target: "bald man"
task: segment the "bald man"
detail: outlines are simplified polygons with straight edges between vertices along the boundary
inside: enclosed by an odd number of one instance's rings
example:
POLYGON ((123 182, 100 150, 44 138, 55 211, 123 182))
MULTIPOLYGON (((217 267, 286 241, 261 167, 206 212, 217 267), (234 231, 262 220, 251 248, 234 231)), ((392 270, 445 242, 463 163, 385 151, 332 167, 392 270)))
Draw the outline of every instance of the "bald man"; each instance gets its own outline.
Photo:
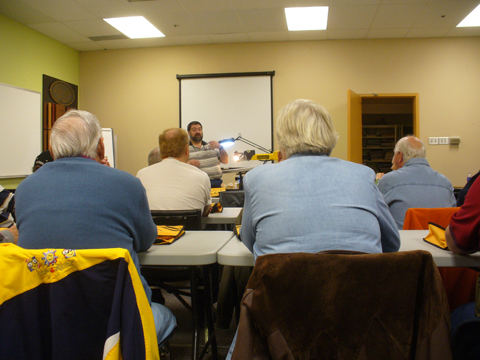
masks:
POLYGON ((456 206, 456 202, 451 182, 444 176, 431 168, 426 158, 426 150, 424 145, 421 140, 413 136, 406 136, 398 141, 394 150, 394 155, 392 159, 392 171, 381 178, 378 183, 378 187, 383 196, 396 223, 398 229, 402 229, 406 211, 410 208, 427 208, 450 207, 456 206))

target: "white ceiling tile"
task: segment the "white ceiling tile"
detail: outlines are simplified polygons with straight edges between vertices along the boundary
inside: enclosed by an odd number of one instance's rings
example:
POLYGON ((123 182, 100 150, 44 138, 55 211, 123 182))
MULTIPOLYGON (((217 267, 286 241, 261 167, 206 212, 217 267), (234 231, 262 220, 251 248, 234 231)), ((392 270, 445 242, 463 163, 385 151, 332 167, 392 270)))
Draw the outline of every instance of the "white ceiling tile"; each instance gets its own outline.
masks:
POLYGON ((70 46, 78 46, 81 52, 106 46, 114 48, 174 45, 205 44, 216 42, 254 42, 300 40, 383 38, 480 36, 480 28, 456 28, 457 24, 478 5, 479 0, 159 0, 145 1, 117 0, 0 0, 0 14, 40 32, 70 46), (87 37, 112 36, 121 34, 101 19, 108 17, 134 16, 142 15, 167 36, 161 39, 147 40, 143 43, 130 40, 108 40, 103 44, 95 43, 90 45, 87 37), (329 6, 329 17, 326 31, 302 32, 287 32, 284 8, 296 6, 329 6))
POLYGON ((436 27, 434 28, 413 28, 409 30, 406 36, 408 38, 413 38, 432 37, 441 37, 445 36, 449 29, 445 28, 436 27))
POLYGON ((135 40, 137 39, 122 39, 120 40, 115 40, 97 41, 96 43, 104 49, 108 50, 121 49, 134 48, 138 48, 140 47, 136 41, 135 40))
POLYGON ((465 1, 435 1, 427 5, 418 18, 413 26, 422 28, 433 27, 455 27, 459 23, 478 5, 478 1, 476 0, 470 6, 466 5, 465 1))
POLYGON ((285 16, 285 12, 283 8, 264 8, 260 9, 253 9, 237 10, 237 13, 240 20, 244 27, 245 31, 250 32, 279 31, 287 31, 287 26, 285 16))
POLYGON ((378 7, 377 5, 354 6, 348 5, 342 5, 340 6, 336 6, 329 9, 327 29, 368 29, 371 25, 375 17, 378 7))
POLYGON ((247 42, 249 41, 248 37, 246 33, 238 33, 234 34, 219 34, 211 35, 209 36, 214 43, 236 43, 247 42))
POLYGON ((89 40, 88 38, 78 33, 64 25, 60 23, 47 23, 43 24, 33 24, 29 26, 31 28, 60 42, 65 44, 70 43, 80 42, 84 42, 89 40))
POLYGON ((140 12, 143 14, 148 13, 152 14, 159 13, 168 13, 186 11, 184 6, 180 2, 176 0, 163 0, 159 1, 145 1, 131 2, 130 4, 140 12))
POLYGON ((337 29, 329 30, 331 29, 327 30, 327 38, 330 39, 362 39, 366 38, 368 31, 368 29, 341 29, 335 30, 337 29))
POLYGON ((466 27, 456 28, 456 27, 452 29, 445 35, 448 37, 469 36, 480 36, 480 27, 466 27))
POLYGON ((31 6, 39 11, 39 12, 49 16, 59 21, 83 20, 86 19, 94 19, 95 15, 83 7, 73 0, 32 0, 30 2, 31 6))
POLYGON ((23 24, 32 24, 39 23, 52 22, 55 20, 53 18, 45 14, 40 12, 36 9, 21 0, 15 1, 6 1, 2 0, 0 3, 0 9, 1 13, 11 19, 23 24))
POLYGON ((175 41, 171 38, 165 37, 161 37, 157 38, 151 38, 135 39, 131 39, 135 41, 138 46, 136 47, 145 47, 166 46, 171 46, 175 45, 175 41))
POLYGON ((102 19, 95 19, 93 20, 71 21, 62 23, 66 26, 84 36, 89 37, 101 36, 118 35, 123 34, 102 19))
POLYGON ((192 11, 196 12, 201 11, 208 11, 229 10, 233 10, 233 6, 229 0, 177 0, 184 6, 187 11, 192 11))
POLYGON ((288 36, 289 40, 297 41, 304 40, 323 40, 327 39, 327 31, 317 30, 315 31, 290 31, 288 32, 288 36))
POLYGON ((367 38, 404 38, 407 34, 409 29, 407 28, 402 28, 398 29, 371 29, 368 31, 367 38))
POLYGON ((98 18, 111 18, 116 17, 137 16, 141 15, 131 3, 126 0, 76 0, 77 3, 93 14, 98 18))
POLYGON ((92 41, 88 41, 88 42, 75 43, 71 43, 65 44, 68 46, 76 50, 81 51, 90 51, 103 50, 104 48, 100 46, 97 42, 92 41))
POLYGON ((246 32, 239 20, 235 11, 233 10, 219 10, 221 11, 201 12, 192 12, 191 14, 194 18, 198 25, 208 34, 233 34, 237 33, 246 32))
POLYGON ((163 33, 167 36, 175 36, 196 35, 205 34, 205 31, 199 26, 195 20, 189 13, 185 12, 172 12, 168 13, 159 13, 154 16, 153 15, 145 16, 149 21, 163 33))
POLYGON ((425 3, 411 3, 404 4, 380 5, 374 20, 372 24, 372 28, 382 28, 386 29, 391 28, 408 28, 413 25, 418 17, 418 14, 422 12, 426 5, 425 3))
POLYGON ((276 31, 274 32, 250 32, 247 34, 249 38, 252 42, 259 42, 280 41, 287 41, 289 40, 288 35, 288 31, 276 31))
POLYGON ((173 41, 178 45, 184 45, 205 44, 209 44, 213 43, 211 39, 206 35, 195 35, 191 36, 187 36, 171 37, 172 41, 173 41))

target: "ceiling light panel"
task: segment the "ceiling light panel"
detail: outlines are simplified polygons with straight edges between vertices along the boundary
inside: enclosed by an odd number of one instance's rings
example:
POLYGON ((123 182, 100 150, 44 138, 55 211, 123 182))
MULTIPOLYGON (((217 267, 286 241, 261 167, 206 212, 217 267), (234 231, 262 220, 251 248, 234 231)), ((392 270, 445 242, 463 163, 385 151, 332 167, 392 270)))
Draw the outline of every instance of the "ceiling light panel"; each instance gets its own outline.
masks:
POLYGON ((480 26, 480 5, 479 5, 456 26, 458 27, 471 27, 480 26))
POLYGON ((165 35, 155 27, 142 16, 136 16, 134 17, 110 18, 103 19, 108 23, 127 36, 132 39, 145 38, 164 37, 165 35))
POLYGON ((288 31, 322 30, 326 30, 327 26, 328 14, 328 6, 321 6, 319 7, 305 7, 289 8, 285 8, 285 12, 287 23, 288 31))

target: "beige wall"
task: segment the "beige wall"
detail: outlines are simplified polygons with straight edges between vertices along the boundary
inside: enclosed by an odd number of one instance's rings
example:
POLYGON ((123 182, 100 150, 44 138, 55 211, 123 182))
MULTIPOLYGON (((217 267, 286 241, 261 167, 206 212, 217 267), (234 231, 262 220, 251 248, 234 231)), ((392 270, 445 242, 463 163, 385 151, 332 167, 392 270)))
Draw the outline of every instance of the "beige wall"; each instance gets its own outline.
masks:
MULTIPOLYGON (((420 93, 420 138, 428 144, 428 136, 461 136, 460 147, 427 145, 427 156, 432 167, 447 176, 455 186, 463 186, 468 172, 474 173, 480 169, 479 115, 480 85, 480 37, 466 38, 374 40, 317 41, 185 46, 89 52, 80 52, 80 108, 96 113, 103 127, 113 127, 118 139, 118 167, 133 174, 146 165, 148 152, 157 145, 158 134, 167 127, 179 126, 179 88, 176 74, 270 71, 277 72, 273 78, 273 100, 275 116, 283 105, 297 98, 311 99, 324 105, 332 115, 340 139, 332 156, 347 159, 347 90, 351 89, 358 93, 420 93)), ((204 139, 209 140, 207 128, 204 139)))

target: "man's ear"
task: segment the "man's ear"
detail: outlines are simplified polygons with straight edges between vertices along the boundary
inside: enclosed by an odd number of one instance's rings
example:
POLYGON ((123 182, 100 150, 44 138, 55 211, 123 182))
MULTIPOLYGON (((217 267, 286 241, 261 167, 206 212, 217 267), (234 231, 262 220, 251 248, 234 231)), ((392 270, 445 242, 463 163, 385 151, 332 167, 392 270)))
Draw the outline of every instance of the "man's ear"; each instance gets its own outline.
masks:
POLYGON ((100 137, 97 147, 97 161, 100 162, 104 159, 105 155, 105 149, 103 136, 101 139, 100 137))

